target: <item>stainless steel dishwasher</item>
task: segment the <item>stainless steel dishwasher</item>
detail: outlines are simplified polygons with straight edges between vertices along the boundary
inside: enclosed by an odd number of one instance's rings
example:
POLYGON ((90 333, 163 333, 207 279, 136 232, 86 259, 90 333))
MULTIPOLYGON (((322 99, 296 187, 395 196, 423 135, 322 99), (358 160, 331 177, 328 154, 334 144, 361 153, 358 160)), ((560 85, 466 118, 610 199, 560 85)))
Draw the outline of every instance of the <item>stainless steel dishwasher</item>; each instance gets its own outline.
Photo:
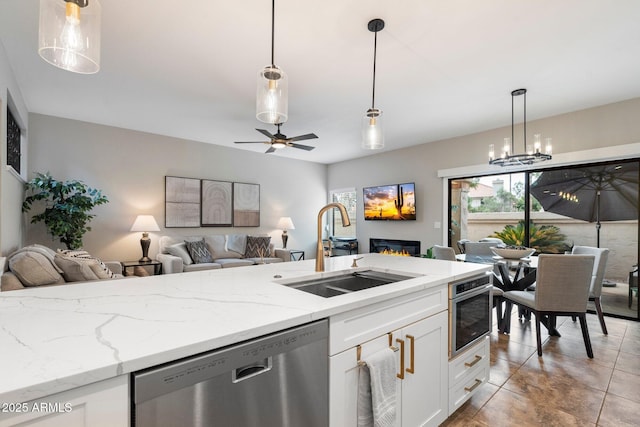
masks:
POLYGON ((285 330, 239 344, 145 370, 133 374, 133 392, 132 425, 139 427, 189 427, 193 426, 212 427, 216 426, 235 427, 328 426, 328 320, 322 320, 285 330))

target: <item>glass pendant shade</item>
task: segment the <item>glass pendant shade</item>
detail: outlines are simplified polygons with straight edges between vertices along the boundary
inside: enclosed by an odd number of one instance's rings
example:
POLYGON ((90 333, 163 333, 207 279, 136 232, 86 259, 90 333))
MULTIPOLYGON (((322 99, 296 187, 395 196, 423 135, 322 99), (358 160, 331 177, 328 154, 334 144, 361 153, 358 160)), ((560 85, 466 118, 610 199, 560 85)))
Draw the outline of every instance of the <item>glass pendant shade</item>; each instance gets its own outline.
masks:
POLYGON ((382 111, 375 109, 369 109, 363 118, 362 125, 362 148, 372 150, 384 148, 384 139, 383 124, 382 111))
POLYGON ((100 43, 101 9, 100 3, 96 0, 40 0, 39 37, 38 53, 46 61, 55 66, 68 71, 84 74, 92 74, 98 72, 100 67, 100 43))
POLYGON ((276 124, 280 124, 286 122, 288 118, 288 81, 286 73, 281 69, 274 65, 269 65, 258 73, 256 104, 256 118, 263 123, 276 124))

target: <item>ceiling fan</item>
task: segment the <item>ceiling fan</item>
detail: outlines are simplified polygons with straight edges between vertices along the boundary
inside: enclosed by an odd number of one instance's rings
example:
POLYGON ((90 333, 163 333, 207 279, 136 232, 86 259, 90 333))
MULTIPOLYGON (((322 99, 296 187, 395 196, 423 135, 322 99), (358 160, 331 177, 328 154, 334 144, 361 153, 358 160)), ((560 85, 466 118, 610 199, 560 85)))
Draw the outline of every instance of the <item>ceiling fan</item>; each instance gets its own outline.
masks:
POLYGON ((235 141, 238 144, 244 144, 261 143, 270 145, 269 149, 264 153, 271 153, 281 148, 290 147, 301 149, 309 151, 313 150, 315 147, 305 145, 297 144, 293 141, 298 141, 319 138, 315 134, 311 133, 294 137, 288 138, 280 132, 280 128, 281 124, 276 124, 277 128, 277 132, 273 134, 263 129, 256 129, 256 130, 271 139, 268 141, 242 142, 235 141))

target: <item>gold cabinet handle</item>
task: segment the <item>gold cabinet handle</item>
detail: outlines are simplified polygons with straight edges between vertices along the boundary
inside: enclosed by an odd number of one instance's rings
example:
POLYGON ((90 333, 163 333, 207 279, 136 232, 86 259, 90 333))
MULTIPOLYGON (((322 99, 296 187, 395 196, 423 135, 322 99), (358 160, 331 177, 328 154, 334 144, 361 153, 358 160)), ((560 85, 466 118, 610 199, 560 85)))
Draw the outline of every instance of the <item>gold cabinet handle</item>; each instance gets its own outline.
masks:
POLYGON ((478 386, 482 384, 482 380, 476 379, 475 378, 475 383, 473 386, 469 387, 465 387, 464 390, 467 392, 471 392, 477 388, 478 386))
POLYGON ((405 344, 404 340, 400 339, 396 339, 396 344, 397 342, 400 346, 400 371, 397 375, 397 378, 402 379, 400 380, 404 379, 404 375, 405 367, 404 363, 405 353, 405 344))
POLYGON ((483 357, 478 355, 475 355, 475 357, 474 361, 470 362, 466 362, 463 364, 467 367, 472 367, 482 360, 483 357))
POLYGON ((406 337, 409 340, 410 344, 410 367, 406 369, 406 372, 413 374, 415 373, 415 360, 414 356, 415 350, 415 337, 407 334, 406 337))

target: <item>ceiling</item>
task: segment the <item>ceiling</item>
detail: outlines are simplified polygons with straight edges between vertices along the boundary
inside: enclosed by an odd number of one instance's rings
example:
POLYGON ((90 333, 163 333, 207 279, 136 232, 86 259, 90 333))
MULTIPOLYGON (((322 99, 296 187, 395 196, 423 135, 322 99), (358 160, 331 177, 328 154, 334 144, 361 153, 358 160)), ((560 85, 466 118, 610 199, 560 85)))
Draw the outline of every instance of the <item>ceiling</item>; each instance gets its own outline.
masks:
MULTIPOLYGON (((640 97, 640 0, 596 0, 402 0, 276 0, 275 61, 289 76, 289 119, 281 129, 288 137, 313 132, 320 137, 303 143, 317 147, 313 152, 288 148, 267 155, 330 163, 379 153, 361 149, 360 127, 363 114, 371 106, 373 35, 367 28, 368 20, 382 17, 387 25, 378 35, 376 106, 384 111, 386 151, 511 125, 511 89, 527 88, 527 120, 531 120, 610 103, 640 97)), ((101 71, 91 76, 64 72, 44 62, 37 54, 38 0, 0 0, 0 35, 28 111, 114 126, 264 153, 268 146, 257 144, 234 145, 233 141, 265 141, 255 128, 264 128, 275 134, 275 127, 255 120, 256 73, 270 62, 271 2, 267 0, 220 1, 214 0, 169 1, 165 0, 102 1, 101 71)))

